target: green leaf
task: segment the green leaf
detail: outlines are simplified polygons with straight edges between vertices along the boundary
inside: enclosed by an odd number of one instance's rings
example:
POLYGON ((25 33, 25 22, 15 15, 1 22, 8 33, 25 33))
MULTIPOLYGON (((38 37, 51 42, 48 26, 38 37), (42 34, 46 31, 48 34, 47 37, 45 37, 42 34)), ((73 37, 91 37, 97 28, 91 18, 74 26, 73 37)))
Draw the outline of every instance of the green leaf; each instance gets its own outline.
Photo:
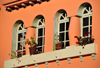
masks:
POLYGON ((30 37, 30 39, 35 39, 32 37, 30 37))
POLYGON ((27 43, 29 43, 29 39, 27 39, 27 43))

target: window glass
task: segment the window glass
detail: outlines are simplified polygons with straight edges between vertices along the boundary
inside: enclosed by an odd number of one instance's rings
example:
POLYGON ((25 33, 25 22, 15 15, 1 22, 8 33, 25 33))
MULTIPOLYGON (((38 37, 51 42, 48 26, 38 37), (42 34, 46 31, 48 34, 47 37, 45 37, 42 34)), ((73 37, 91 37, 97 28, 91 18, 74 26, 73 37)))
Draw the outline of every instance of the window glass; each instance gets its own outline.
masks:
POLYGON ((24 34, 20 33, 18 35, 18 41, 21 41, 23 39, 23 35, 24 34))
POLYGON ((89 18, 87 17, 85 18, 83 18, 83 26, 88 26, 89 25, 88 21, 89 23, 89 18))
POLYGON ((90 16, 90 25, 92 25, 92 16, 90 16))
POLYGON ((88 13, 85 9, 84 14, 88 13))
POLYGON ((92 27, 90 27, 90 37, 92 34, 92 27))
POLYGON ((60 33, 60 41, 64 41, 64 33, 60 33))
POLYGON ((66 47, 69 46, 69 42, 66 42, 66 47))
POLYGON ((83 28, 83 36, 88 33, 88 26, 87 28, 83 28))
POLYGON ((60 20, 64 19, 61 15, 60 20))
POLYGON ((60 23, 60 31, 64 31, 65 29, 65 23, 60 23))
POLYGON ((43 28, 39 28, 41 29, 38 29, 38 36, 43 36, 43 28))
POLYGON ((41 21, 40 23, 39 21, 39 25, 42 25, 41 21))
POLYGON ((42 46, 42 40, 43 42, 42 38, 43 37, 39 38, 38 39, 38 45, 41 46, 42 46))
POLYGON ((67 31, 66 34, 66 40, 69 40, 69 36, 67 31))
POLYGON ((69 30, 69 22, 66 22, 66 30, 69 30))

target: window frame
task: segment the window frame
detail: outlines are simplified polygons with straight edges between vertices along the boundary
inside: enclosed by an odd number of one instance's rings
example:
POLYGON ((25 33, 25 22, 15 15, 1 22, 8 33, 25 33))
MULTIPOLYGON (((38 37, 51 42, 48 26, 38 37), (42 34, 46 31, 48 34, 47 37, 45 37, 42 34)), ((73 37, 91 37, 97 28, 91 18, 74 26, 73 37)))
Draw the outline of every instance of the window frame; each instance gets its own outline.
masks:
MULTIPOLYGON (((59 23, 58 23, 58 35, 61 36, 59 35, 60 33, 64 33, 64 40, 63 43, 64 43, 64 47, 66 47, 66 42, 71 42, 69 40, 66 40, 66 32, 68 32, 69 33, 69 29, 68 30, 66 30, 66 23, 69 22, 70 25, 70 21, 69 21, 69 18, 67 18, 67 14, 65 13, 61 13, 59 17, 59 23), (61 23, 65 23, 64 27, 65 26, 64 31, 60 31, 60 25, 61 23), (61 16, 64 18, 60 20, 61 16), (65 14, 63 15, 63 14, 65 14), (65 15, 65 16, 64 15, 65 15)), ((70 43, 69 44, 68 46, 70 46, 70 43)), ((69 36, 69 35, 68 35, 69 36)))
MULTIPOLYGON (((24 24, 23 23, 20 23, 18 26, 17 31, 17 33, 16 38, 17 36, 16 41, 16 50, 18 50, 16 53, 16 56, 19 56, 17 55, 19 51, 20 53, 22 51, 23 53, 26 49, 23 49, 24 46, 23 45, 21 50, 19 50, 18 49, 18 43, 22 43, 25 42, 24 35, 25 32, 26 33, 26 31, 28 30, 24 28, 24 24), (18 39, 18 36, 21 32, 23 34, 22 38, 24 39, 19 41, 18 39), (22 29, 23 30, 19 30, 20 26, 22 29), (23 24, 23 28, 21 25, 23 24)), ((22 52, 21 56, 22 58, 23 54, 22 52)), ((25 34, 25 36, 27 35, 25 34)))
MULTIPOLYGON (((83 28, 89 27, 88 28, 88 32, 90 32, 90 28, 92 28, 92 23, 90 26, 90 17, 92 17, 92 9, 89 5, 89 10, 88 11, 86 7, 88 7, 87 5, 85 8, 84 6, 84 9, 82 11, 81 24, 81 37, 83 37, 83 28), (83 26, 83 18, 87 18, 88 16, 88 25, 87 26, 83 26), (85 9, 87 11, 88 12, 84 14, 85 9)), ((89 37, 91 37, 92 34, 91 32, 91 36, 89 33, 88 36, 89 37)), ((91 20, 91 22, 92 22, 92 21, 91 20)), ((86 35, 86 37, 87 37, 87 36, 86 35)))
MULTIPOLYGON (((41 18, 40 19, 39 18, 37 22, 36 35, 36 42, 38 45, 38 38, 42 38, 44 37, 44 39, 42 41, 42 46, 37 46, 36 48, 42 47, 42 54, 44 51, 45 39, 45 23, 44 18, 41 18), (38 33, 39 29, 40 29, 43 28, 43 33, 42 31, 43 35, 39 37, 38 37, 38 33), (41 24, 43 25, 39 25, 39 22, 43 23, 41 24), (42 22, 41 19, 42 19, 44 20, 42 22), (44 42, 44 46, 43 44, 44 42)), ((37 48, 36 51, 38 51, 37 48)))

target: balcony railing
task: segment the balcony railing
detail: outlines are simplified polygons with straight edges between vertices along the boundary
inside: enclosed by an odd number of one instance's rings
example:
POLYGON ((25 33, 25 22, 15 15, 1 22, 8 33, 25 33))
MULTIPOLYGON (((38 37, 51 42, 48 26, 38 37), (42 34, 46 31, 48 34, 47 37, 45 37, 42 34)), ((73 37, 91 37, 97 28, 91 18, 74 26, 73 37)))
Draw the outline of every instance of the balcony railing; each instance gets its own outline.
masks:
POLYGON ((97 51, 96 47, 97 48, 95 43, 93 43, 91 44, 85 45, 84 49, 83 50, 82 46, 78 46, 74 45, 75 46, 70 46, 65 49, 58 50, 44 53, 39 54, 30 56, 31 55, 27 55, 20 57, 22 58, 16 59, 18 58, 7 60, 4 62, 4 68, 9 68, 16 67, 25 66, 25 68, 28 68, 28 65, 35 64, 36 68, 38 68, 38 63, 46 62, 45 63, 48 68, 49 61, 55 62, 54 61, 54 59, 57 63, 58 66, 60 61, 58 60, 61 59, 65 59, 65 57, 67 61, 68 59, 68 63, 71 63, 71 58, 70 60, 71 57, 76 58, 77 58, 78 55, 80 59, 80 61, 83 61, 83 57, 82 56, 86 55, 87 56, 91 55, 93 59, 95 59, 96 49, 97 51))

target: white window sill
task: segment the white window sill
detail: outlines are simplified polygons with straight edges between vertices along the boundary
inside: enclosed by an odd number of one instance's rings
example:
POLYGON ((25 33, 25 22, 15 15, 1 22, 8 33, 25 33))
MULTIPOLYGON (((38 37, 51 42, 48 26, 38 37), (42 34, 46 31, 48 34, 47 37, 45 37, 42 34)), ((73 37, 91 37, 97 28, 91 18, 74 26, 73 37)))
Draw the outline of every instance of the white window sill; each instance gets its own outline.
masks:
MULTIPOLYGON (((84 49, 82 49, 82 46, 78 46, 74 45, 75 46, 70 46, 65 49, 58 50, 44 53, 39 54, 30 56, 31 55, 26 55, 18 59, 15 58, 15 59, 6 60, 4 63, 4 68, 10 68, 15 67, 24 66, 32 64, 37 64, 43 62, 57 60, 67 58, 69 63, 70 63, 70 58, 73 57, 79 56, 81 60, 79 61, 82 61, 82 56, 85 55, 96 54, 96 49, 97 51, 96 47, 97 48, 95 43, 91 43, 93 44, 89 44, 84 47, 84 49)), ((95 56, 93 55, 91 56, 95 58, 95 56)), ((58 62, 59 64, 59 61, 55 61, 58 62)))

